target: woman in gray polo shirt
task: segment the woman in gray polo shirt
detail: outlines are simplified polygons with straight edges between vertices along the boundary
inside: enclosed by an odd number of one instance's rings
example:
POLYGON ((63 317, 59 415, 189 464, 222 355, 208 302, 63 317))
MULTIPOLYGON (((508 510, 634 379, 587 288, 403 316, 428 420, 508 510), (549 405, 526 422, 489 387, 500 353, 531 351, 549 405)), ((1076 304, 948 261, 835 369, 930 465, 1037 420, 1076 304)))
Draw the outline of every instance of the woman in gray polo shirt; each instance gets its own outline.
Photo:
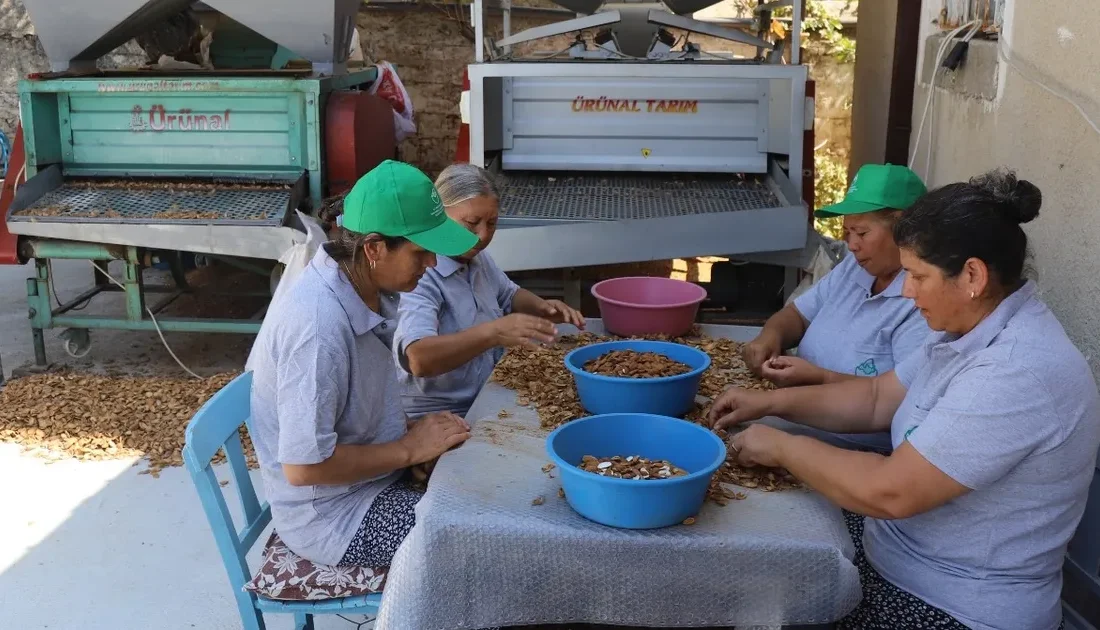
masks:
POLYGON ((1068 544, 1084 512, 1100 441, 1100 397, 1089 365, 1039 296, 1034 283, 1022 279, 1028 241, 1019 224, 1036 218, 1042 201, 1039 189, 1007 172, 994 172, 970 182, 949 185, 923 196, 897 223, 895 233, 909 277, 904 288, 935 331, 925 346, 881 377, 761 393, 731 388, 718 399, 710 416, 716 427, 728 427, 772 414, 829 431, 873 432, 890 429, 895 449, 890 456, 841 450, 805 436, 792 435, 757 423, 737 434, 732 441, 742 463, 784 467, 848 512, 865 599, 839 627, 865 630, 919 628, 999 630, 1052 630, 1061 624, 1061 571, 1068 544))
MULTIPOLYGON (((931 332, 910 298, 901 295, 906 276, 891 229, 902 213, 927 190, 915 172, 901 165, 863 165, 842 203, 816 211, 816 217, 842 217, 850 255, 802 295, 770 318, 756 339, 742 347, 742 354, 750 370, 782 387, 811 385, 884 374, 921 346, 931 332), (798 356, 781 356, 782 351, 796 347, 798 356)), ((863 436, 842 435, 824 436, 839 445, 888 451, 891 445, 888 433, 863 436)))
POLYGON ((399 386, 390 348, 394 327, 396 292, 411 290, 439 255, 453 255, 467 251, 478 239, 446 216, 430 178, 408 164, 386 161, 359 180, 345 198, 340 228, 319 251, 275 309, 265 319, 249 360, 253 370, 251 430, 276 531, 293 552, 320 565, 386 566, 414 522, 414 507, 421 494, 399 480, 404 469, 433 459, 469 438, 469 428, 461 418, 447 413, 431 415, 409 425, 401 407, 399 386))
POLYGON ((448 215, 479 237, 476 246, 458 256, 440 258, 414 290, 401 296, 394 348, 404 392, 404 409, 413 417, 441 410, 464 415, 508 346, 554 341, 554 323, 567 323, 584 328, 584 317, 559 300, 545 300, 511 282, 486 251, 496 231, 499 193, 486 170, 470 164, 455 164, 445 169, 435 181, 448 215))

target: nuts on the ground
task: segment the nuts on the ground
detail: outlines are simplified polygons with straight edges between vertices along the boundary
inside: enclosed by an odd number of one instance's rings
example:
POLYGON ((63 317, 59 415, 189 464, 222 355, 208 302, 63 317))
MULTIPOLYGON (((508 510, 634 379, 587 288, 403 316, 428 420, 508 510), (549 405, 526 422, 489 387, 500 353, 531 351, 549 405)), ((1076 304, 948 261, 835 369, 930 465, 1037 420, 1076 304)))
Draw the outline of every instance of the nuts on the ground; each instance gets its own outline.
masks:
POLYGON ((541 496, 537 496, 532 502, 532 506, 539 506, 543 505, 545 501, 543 497, 541 496))
MULTIPOLYGON (((162 468, 181 465, 185 428, 198 408, 236 375, 223 374, 200 380, 176 378, 112 376, 61 371, 10 380, 0 391, 0 441, 17 443, 30 453, 51 459, 72 458, 88 461, 148 457, 148 472, 156 476, 162 468)), ((249 467, 256 468, 255 455, 246 431, 242 426, 240 433, 249 467)), ((216 461, 222 460, 220 451, 216 461)))
POLYGON ((599 458, 586 454, 578 466, 587 472, 615 478, 643 480, 656 480, 688 475, 686 471, 665 460, 652 460, 638 456, 616 456, 608 458, 599 458))
POLYGON ((659 353, 651 352, 641 352, 629 350, 618 350, 609 352, 584 364, 584 371, 600 375, 625 378, 656 378, 673 376, 687 373, 691 371, 690 367, 659 353))

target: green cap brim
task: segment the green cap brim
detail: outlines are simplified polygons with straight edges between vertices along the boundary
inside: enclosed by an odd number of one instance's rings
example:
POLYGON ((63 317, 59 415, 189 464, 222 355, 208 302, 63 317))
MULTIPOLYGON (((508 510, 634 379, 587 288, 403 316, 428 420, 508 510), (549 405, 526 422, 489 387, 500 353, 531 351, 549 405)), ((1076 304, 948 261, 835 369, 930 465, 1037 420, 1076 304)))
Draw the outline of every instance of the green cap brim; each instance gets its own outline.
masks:
POLYGON ((451 257, 460 256, 474 247, 478 242, 478 237, 448 217, 443 223, 436 227, 423 232, 407 235, 408 239, 417 245, 434 254, 451 257))
POLYGON ((846 199, 840 203, 820 209, 814 212, 815 218, 830 218, 840 216, 861 214, 878 211, 885 209, 883 205, 878 204, 846 199))

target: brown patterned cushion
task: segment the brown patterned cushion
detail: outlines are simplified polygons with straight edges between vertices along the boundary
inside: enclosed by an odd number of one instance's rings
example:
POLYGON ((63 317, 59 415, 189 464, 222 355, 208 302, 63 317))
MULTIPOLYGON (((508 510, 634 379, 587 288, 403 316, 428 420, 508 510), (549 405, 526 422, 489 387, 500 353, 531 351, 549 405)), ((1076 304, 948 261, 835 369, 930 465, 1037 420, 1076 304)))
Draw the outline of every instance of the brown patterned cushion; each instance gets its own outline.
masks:
POLYGON ((245 590, 270 599, 292 601, 333 599, 381 592, 387 577, 388 567, 375 568, 352 566, 331 566, 316 564, 297 555, 273 532, 265 545, 262 566, 250 581, 243 586, 245 590))

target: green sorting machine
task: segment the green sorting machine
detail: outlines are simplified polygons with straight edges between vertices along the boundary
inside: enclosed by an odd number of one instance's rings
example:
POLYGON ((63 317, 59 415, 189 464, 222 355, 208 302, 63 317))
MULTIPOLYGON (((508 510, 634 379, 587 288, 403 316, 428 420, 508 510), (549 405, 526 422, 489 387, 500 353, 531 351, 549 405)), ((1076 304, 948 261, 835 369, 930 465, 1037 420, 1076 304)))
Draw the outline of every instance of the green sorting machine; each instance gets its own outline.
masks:
MULTIPOLYGON (((194 265, 209 266, 217 273, 252 271, 271 279, 252 294, 269 297, 280 270, 278 259, 306 238, 304 222, 313 220, 326 197, 339 193, 382 159, 396 156, 392 106, 365 91, 377 78, 374 66, 349 72, 347 58, 359 2, 335 1, 311 3, 227 0, 205 3, 201 9, 202 35, 213 32, 205 69, 95 71, 96 58, 143 32, 163 48, 168 31, 186 44, 190 39, 177 28, 195 21, 198 9, 178 0, 152 0, 132 13, 130 4, 109 0, 90 2, 77 23, 57 15, 62 0, 31 0, 26 3, 53 68, 49 74, 33 75, 18 84, 25 163, 14 167, 18 189, 7 209, 0 201, 0 216, 15 239, 18 262, 34 260, 34 275, 26 285, 36 361, 46 365, 44 330, 62 327, 68 353, 77 357, 89 352, 92 329, 242 333, 257 332, 264 310, 234 320, 157 316, 173 299, 203 290, 188 285, 186 272, 194 265), (57 301, 51 278, 52 260, 88 260, 91 287, 65 303, 57 301), (125 311, 109 316, 79 313, 97 294, 113 291, 125 293, 125 311), (143 271, 153 266, 170 272, 172 284, 147 284, 143 271)), ((201 299, 213 302, 219 297, 202 294, 201 299)))

